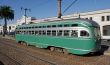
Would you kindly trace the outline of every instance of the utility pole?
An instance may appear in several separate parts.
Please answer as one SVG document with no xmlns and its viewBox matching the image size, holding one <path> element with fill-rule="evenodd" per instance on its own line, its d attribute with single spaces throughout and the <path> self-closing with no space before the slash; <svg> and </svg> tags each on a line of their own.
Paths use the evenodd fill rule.
<svg viewBox="0 0 110 65">
<path fill-rule="evenodd" d="M 21 7 L 21 10 L 24 10 L 25 21 L 25 25 L 26 23 L 27 11 L 30 11 L 30 9 Z"/>
<path fill-rule="evenodd" d="M 63 0 L 58 0 L 58 18 L 61 18 L 61 14 L 62 16 L 61 11 L 61 1 Z"/>
</svg>

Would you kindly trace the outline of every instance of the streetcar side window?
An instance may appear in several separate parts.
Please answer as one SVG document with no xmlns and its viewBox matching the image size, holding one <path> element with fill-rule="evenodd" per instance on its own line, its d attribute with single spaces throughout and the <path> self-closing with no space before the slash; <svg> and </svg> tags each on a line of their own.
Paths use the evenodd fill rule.
<svg viewBox="0 0 110 65">
<path fill-rule="evenodd" d="M 89 33 L 87 31 L 83 30 L 80 31 L 80 36 L 88 37 L 89 35 Z"/>
<path fill-rule="evenodd" d="M 51 35 L 51 30 L 47 30 L 47 35 Z"/>
<path fill-rule="evenodd" d="M 38 31 L 35 31 L 35 35 L 39 34 L 38 33 Z"/>
<path fill-rule="evenodd" d="M 67 30 L 64 30 L 64 36 L 69 36 L 69 32 L 71 31 Z"/>
<path fill-rule="evenodd" d="M 35 26 L 35 28 L 38 28 L 38 26 Z"/>
<path fill-rule="evenodd" d="M 41 30 L 39 30 L 39 35 L 41 35 Z"/>
<path fill-rule="evenodd" d="M 56 36 L 56 30 L 52 30 L 52 36 Z"/>
<path fill-rule="evenodd" d="M 64 24 L 64 27 L 69 27 L 69 24 Z"/>
<path fill-rule="evenodd" d="M 48 25 L 47 28 L 50 28 L 52 26 Z"/>
<path fill-rule="evenodd" d="M 42 26 L 42 28 L 46 28 L 46 26 Z"/>
<path fill-rule="evenodd" d="M 57 36 L 62 36 L 62 30 L 58 30 L 60 31 L 57 31 Z"/>
<path fill-rule="evenodd" d="M 33 25 L 32 29 L 35 28 Z"/>
<path fill-rule="evenodd" d="M 62 25 L 58 25 L 58 27 L 62 27 Z"/>
<path fill-rule="evenodd" d="M 74 27 L 78 26 L 78 24 L 73 24 L 70 26 Z"/>
<path fill-rule="evenodd" d="M 31 34 L 31 31 L 29 31 L 29 34 Z"/>
<path fill-rule="evenodd" d="M 52 25 L 52 27 L 56 27 L 56 25 Z"/>
<path fill-rule="evenodd" d="M 46 35 L 46 31 L 43 30 L 42 33 L 42 35 Z"/>
<path fill-rule="evenodd" d="M 32 35 L 34 35 L 34 31 L 32 31 Z"/>
<path fill-rule="evenodd" d="M 40 25 L 39 28 L 42 28 Z"/>
<path fill-rule="evenodd" d="M 78 30 L 71 30 L 71 37 L 78 37 Z"/>
</svg>

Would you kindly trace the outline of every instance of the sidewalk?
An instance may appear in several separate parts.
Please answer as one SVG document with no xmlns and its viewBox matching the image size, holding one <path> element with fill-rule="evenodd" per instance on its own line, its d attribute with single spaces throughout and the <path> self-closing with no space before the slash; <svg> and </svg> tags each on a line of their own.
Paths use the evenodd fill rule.
<svg viewBox="0 0 110 65">
<path fill-rule="evenodd" d="M 109 55 L 110 57 L 110 46 L 104 53 L 104 55 Z"/>
<path fill-rule="evenodd" d="M 7 38 L 8 39 L 15 40 L 15 37 L 10 35 L 5 35 L 5 37 L 3 37 L 1 34 L 0 37 L 3 38 Z"/>
<path fill-rule="evenodd" d="M 110 57 L 110 41 L 102 41 L 101 44 L 101 48 L 102 46 L 101 52 L 102 50 L 104 55 L 109 55 Z"/>
</svg>

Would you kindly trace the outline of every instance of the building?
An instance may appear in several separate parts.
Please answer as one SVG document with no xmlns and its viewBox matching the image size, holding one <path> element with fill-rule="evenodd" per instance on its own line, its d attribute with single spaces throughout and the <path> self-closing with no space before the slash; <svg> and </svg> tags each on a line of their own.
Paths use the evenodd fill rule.
<svg viewBox="0 0 110 65">
<path fill-rule="evenodd" d="M 21 19 L 17 20 L 17 21 L 16 25 L 20 25 L 25 24 L 25 16 L 22 16 Z M 35 19 L 36 21 L 36 18 L 34 17 L 26 17 L 26 24 L 34 22 Z"/>
<path fill-rule="evenodd" d="M 7 30 L 8 34 L 14 34 L 15 33 L 16 25 L 14 24 L 8 24 L 7 26 Z"/>
<path fill-rule="evenodd" d="M 8 24 L 7 26 L 7 30 L 8 34 L 14 34 L 15 33 L 16 25 L 14 24 Z M 0 34 L 3 34 L 3 26 L 0 26 Z"/>
<path fill-rule="evenodd" d="M 36 19 L 32 20 L 31 21 L 31 17 L 27 18 L 27 22 L 26 23 L 32 22 L 37 23 L 42 22 L 46 22 L 54 20 L 68 19 L 70 19 L 81 18 L 93 20 L 97 22 L 100 26 L 100 31 L 101 29 L 100 33 L 101 31 L 101 38 L 104 39 L 110 39 L 110 9 L 105 9 L 107 10 L 101 10 L 88 12 L 80 13 L 76 13 L 68 15 L 61 16 L 63 17 L 60 19 L 56 17 L 47 18 L 43 19 L 39 19 L 35 20 Z M 17 25 L 19 25 L 23 24 L 24 20 L 24 17 L 21 17 L 23 18 L 17 21 Z"/>
</svg>

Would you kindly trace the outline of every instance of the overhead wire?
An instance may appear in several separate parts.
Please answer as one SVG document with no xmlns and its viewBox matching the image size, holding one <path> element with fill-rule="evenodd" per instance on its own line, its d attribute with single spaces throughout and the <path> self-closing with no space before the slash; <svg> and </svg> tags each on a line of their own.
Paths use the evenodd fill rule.
<svg viewBox="0 0 110 65">
<path fill-rule="evenodd" d="M 75 0 L 62 12 L 64 13 L 73 5 L 79 0 Z"/>
</svg>

